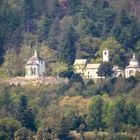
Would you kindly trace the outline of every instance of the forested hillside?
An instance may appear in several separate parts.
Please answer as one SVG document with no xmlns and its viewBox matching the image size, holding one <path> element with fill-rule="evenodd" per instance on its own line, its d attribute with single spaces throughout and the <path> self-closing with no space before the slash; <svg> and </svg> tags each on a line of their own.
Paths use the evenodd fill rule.
<svg viewBox="0 0 140 140">
<path fill-rule="evenodd" d="M 118 52 L 113 61 L 116 65 L 117 64 L 122 67 L 126 65 L 132 51 L 136 51 L 139 58 L 140 50 L 140 24 L 136 14 L 131 9 L 135 9 L 136 13 L 140 12 L 137 7 L 140 5 L 138 1 L 118 1 L 92 0 L 88 0 L 84 1 L 80 0 L 42 0 L 38 1 L 34 0 L 0 0 L 0 51 L 1 55 L 0 61 L 2 65 L 1 71 L 2 75 L 7 75 L 3 72 L 8 70 L 8 75 L 23 75 L 23 68 L 20 64 L 25 64 L 25 60 L 32 54 L 24 55 L 26 50 L 34 50 L 38 45 L 38 50 L 42 53 L 40 50 L 41 45 L 46 55 L 44 52 L 43 56 L 46 60 L 47 64 L 50 67 L 55 63 L 63 62 L 68 65 L 72 65 L 76 57 L 81 58 L 96 59 L 96 61 L 99 61 L 101 57 L 101 52 L 102 48 L 107 47 L 113 48 L 113 50 Z M 51 74 L 54 73 L 50 70 L 45 73 Z M 117 51 L 116 46 L 119 46 L 119 51 Z M 17 62 L 20 58 L 21 62 Z M 13 60 L 10 59 L 12 56 Z M 122 62 L 121 60 L 125 60 Z"/>
<path fill-rule="evenodd" d="M 136 73 L 136 77 L 124 78 L 123 77 L 102 79 L 96 82 L 89 80 L 85 80 L 79 75 L 73 73 L 72 65 L 76 58 L 85 58 L 92 62 L 100 62 L 102 58 L 102 50 L 107 47 L 111 50 L 112 65 L 117 65 L 123 68 L 128 64 L 128 60 L 132 57 L 132 53 L 135 52 L 137 57 L 140 58 L 140 27 L 139 10 L 140 4 L 139 0 L 0 0 L 0 78 L 6 78 L 18 76 L 24 76 L 24 69 L 28 58 L 32 56 L 35 49 L 37 49 L 39 53 L 46 61 L 46 71 L 45 76 L 61 76 L 69 78 L 69 82 L 65 84 L 47 85 L 47 86 L 40 84 L 34 86 L 30 84 L 23 86 L 8 85 L 0 83 L 0 140 L 55 140 L 53 139 L 65 140 L 140 140 L 140 134 L 140 72 Z"/>
<path fill-rule="evenodd" d="M 140 7 L 140 1 L 138 0 L 122 0 L 124 1 L 118 0 L 116 1 L 112 0 L 108 0 L 109 3 L 117 10 L 123 9 L 127 10 L 130 14 L 137 17 L 138 19 L 139 17 L 140 9 L 139 11 Z"/>
</svg>

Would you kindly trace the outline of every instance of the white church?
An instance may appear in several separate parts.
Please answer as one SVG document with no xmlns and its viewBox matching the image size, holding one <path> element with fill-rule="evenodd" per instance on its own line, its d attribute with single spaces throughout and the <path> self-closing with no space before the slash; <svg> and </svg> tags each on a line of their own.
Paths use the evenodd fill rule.
<svg viewBox="0 0 140 140">
<path fill-rule="evenodd" d="M 139 62 L 136 58 L 135 54 L 133 54 L 133 58 L 130 60 L 129 64 L 125 69 L 125 77 L 127 78 L 131 76 L 136 76 L 136 73 L 139 72 L 140 72 L 140 67 Z"/>
<path fill-rule="evenodd" d="M 104 77 L 100 77 L 98 74 L 99 66 L 100 68 L 101 63 L 89 63 L 88 64 L 87 59 L 76 59 L 74 63 L 74 69 L 75 73 L 77 73 L 81 75 L 84 79 L 92 79 L 96 80 L 101 78 L 105 78 Z M 139 62 L 136 58 L 135 54 L 133 54 L 133 58 L 130 60 L 129 65 L 124 69 L 126 70 L 122 70 L 117 66 L 113 66 L 113 73 L 112 77 L 118 77 L 120 76 L 128 78 L 132 76 L 136 76 L 136 72 L 140 72 L 140 67 Z M 109 62 L 110 60 L 110 52 L 108 48 L 105 48 L 103 51 L 103 56 L 102 61 L 105 62 Z"/>
<path fill-rule="evenodd" d="M 45 71 L 45 61 L 40 57 L 39 56 L 36 50 L 35 49 L 34 55 L 30 58 L 29 58 L 25 67 L 25 77 L 28 78 L 36 78 L 44 75 Z"/>
</svg>

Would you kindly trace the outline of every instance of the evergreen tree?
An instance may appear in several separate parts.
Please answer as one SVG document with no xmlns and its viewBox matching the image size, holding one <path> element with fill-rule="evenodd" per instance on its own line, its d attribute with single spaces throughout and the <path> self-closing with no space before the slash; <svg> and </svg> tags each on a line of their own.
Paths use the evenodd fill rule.
<svg viewBox="0 0 140 140">
<path fill-rule="evenodd" d="M 29 108 L 28 105 L 27 97 L 23 95 L 20 100 L 20 102 L 19 106 L 17 110 L 17 119 L 21 122 L 22 126 L 32 130 L 35 130 L 36 129 L 35 124 L 35 115 L 32 110 L 32 109 Z"/>
<path fill-rule="evenodd" d="M 135 125 L 139 125 L 138 113 L 137 112 L 136 107 L 134 103 L 131 103 L 127 105 L 127 119 L 126 119 L 128 124 Z"/>
<path fill-rule="evenodd" d="M 10 112 L 13 116 L 15 112 L 15 106 L 13 101 L 9 90 L 8 87 L 5 87 L 3 93 L 2 97 L 1 98 L 1 104 L 2 106 L 1 107 L 6 111 L 4 112 L 8 115 Z"/>
<path fill-rule="evenodd" d="M 103 100 L 101 98 L 97 98 L 99 99 L 96 99 L 95 103 L 92 103 L 90 107 L 88 119 L 90 127 L 93 129 L 95 129 L 99 130 L 104 127 L 102 126 L 104 125 L 102 120 L 103 114 Z"/>
<path fill-rule="evenodd" d="M 81 1 L 79 0 L 70 0 L 69 3 L 70 8 L 70 12 L 72 15 L 76 13 L 79 9 L 81 4 Z"/>
<path fill-rule="evenodd" d="M 109 107 L 108 113 L 107 116 L 107 125 L 110 131 L 114 133 L 120 132 L 122 128 L 122 124 L 124 124 L 126 122 L 127 118 L 126 111 L 126 107 L 125 100 L 121 99 L 121 100 L 116 101 L 116 103 Z"/>
<path fill-rule="evenodd" d="M 35 13 L 36 15 L 35 11 L 33 0 L 24 0 L 23 3 L 23 7 L 22 7 L 24 11 L 23 13 L 24 19 L 23 17 L 24 21 L 24 25 L 26 25 L 24 27 L 25 31 L 29 32 L 30 30 L 31 32 L 30 28 L 31 30 L 32 22 L 33 18 L 35 18 Z"/>
<path fill-rule="evenodd" d="M 105 77 L 111 77 L 113 73 L 112 68 L 113 70 L 113 67 L 111 63 L 107 62 L 103 62 L 100 66 L 98 71 L 98 75 L 102 77 L 104 76 Z"/>
<path fill-rule="evenodd" d="M 68 30 L 64 36 L 60 50 L 60 56 L 59 54 L 61 61 L 62 61 L 68 64 L 69 66 L 73 64 L 75 60 L 76 52 L 75 42 L 76 40 L 76 35 L 72 26 L 70 26 Z"/>
<path fill-rule="evenodd" d="M 55 133 L 56 133 L 58 138 L 61 140 L 66 140 L 68 138 L 69 134 L 69 126 L 67 121 L 63 116 L 62 118 L 60 117 L 57 123 L 57 125 L 55 129 Z"/>
</svg>

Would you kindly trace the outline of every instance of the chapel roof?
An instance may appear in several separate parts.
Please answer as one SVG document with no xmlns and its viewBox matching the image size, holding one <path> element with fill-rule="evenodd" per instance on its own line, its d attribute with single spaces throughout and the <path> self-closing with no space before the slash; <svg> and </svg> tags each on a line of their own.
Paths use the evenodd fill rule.
<svg viewBox="0 0 140 140">
<path fill-rule="evenodd" d="M 30 57 L 28 61 L 39 61 L 44 59 L 42 58 L 38 55 L 36 50 L 35 50 L 34 54 L 31 58 Z"/>
<path fill-rule="evenodd" d="M 29 61 L 28 63 L 27 61 L 27 65 L 40 65 L 38 64 L 37 63 L 33 61 Z"/>
</svg>

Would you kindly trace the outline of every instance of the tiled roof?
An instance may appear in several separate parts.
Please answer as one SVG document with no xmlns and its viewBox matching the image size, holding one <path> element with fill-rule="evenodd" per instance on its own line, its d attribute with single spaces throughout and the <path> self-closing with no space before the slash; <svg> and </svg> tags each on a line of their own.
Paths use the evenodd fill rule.
<svg viewBox="0 0 140 140">
<path fill-rule="evenodd" d="M 28 60 L 27 65 L 36 65 L 36 61 L 42 61 L 44 59 L 40 57 L 39 57 L 36 50 L 35 49 L 34 55 L 30 58 Z"/>
</svg>

